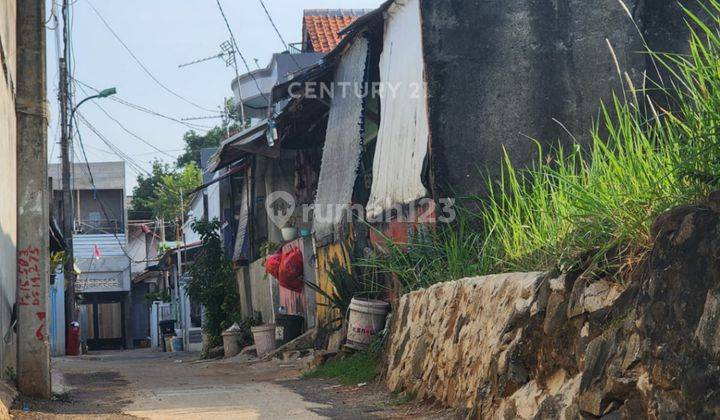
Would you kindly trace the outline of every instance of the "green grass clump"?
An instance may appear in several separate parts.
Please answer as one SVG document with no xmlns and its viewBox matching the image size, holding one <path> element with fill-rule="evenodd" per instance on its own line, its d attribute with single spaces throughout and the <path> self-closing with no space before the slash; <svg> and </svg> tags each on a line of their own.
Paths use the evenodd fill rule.
<svg viewBox="0 0 720 420">
<path fill-rule="evenodd" d="M 513 271 L 564 270 L 580 264 L 600 269 L 629 267 L 651 247 L 654 240 L 649 229 L 657 216 L 675 206 L 697 202 L 720 184 L 720 0 L 706 0 L 703 4 L 708 18 L 701 19 L 687 9 L 687 24 L 691 31 L 689 55 L 648 53 L 665 75 L 667 80 L 646 81 L 640 89 L 633 86 L 626 74 L 619 77 L 627 80 L 626 91 L 601 108 L 600 118 L 591 133 L 591 145 L 586 151 L 580 148 L 543 150 L 538 146 L 538 160 L 529 168 L 516 167 L 506 152 L 500 176 L 487 181 L 488 197 L 476 198 L 477 210 L 460 212 L 458 220 L 453 224 L 418 234 L 405 244 L 388 244 L 384 253 L 367 259 L 361 263 L 398 280 L 406 292 L 436 283 L 471 276 Z"/>
<path fill-rule="evenodd" d="M 685 156 L 683 145 L 669 138 L 661 120 L 646 121 L 634 103 L 627 103 L 615 98 L 612 112 L 603 107 L 604 125 L 607 135 L 603 138 L 596 129 L 592 135 L 592 149 L 587 153 L 578 147 L 569 154 L 560 149 L 528 170 L 517 170 L 506 155 L 501 179 L 491 187 L 488 199 L 483 201 L 480 215 L 494 258 L 491 271 L 518 271 L 558 269 L 564 270 L 577 263 L 582 256 L 589 254 L 594 263 L 601 262 L 610 251 L 625 256 L 636 254 L 653 244 L 649 226 L 658 215 L 674 206 L 694 201 L 709 189 L 707 185 L 683 174 L 679 167 Z"/>
<path fill-rule="evenodd" d="M 304 378 L 336 378 L 344 385 L 356 385 L 360 383 L 369 382 L 375 379 L 379 373 L 379 356 L 371 352 L 361 352 L 336 359 L 331 360 L 311 371 L 304 374 Z"/>
<path fill-rule="evenodd" d="M 429 286 L 436 283 L 485 273 L 491 270 L 490 254 L 485 250 L 486 238 L 483 232 L 470 225 L 474 218 L 463 212 L 458 215 L 456 222 L 451 225 L 440 224 L 435 229 L 425 229 L 410 238 L 409 243 L 395 243 L 389 238 L 385 238 L 384 252 L 361 259 L 355 263 L 380 275 L 388 275 L 398 281 L 405 292 Z"/>
</svg>

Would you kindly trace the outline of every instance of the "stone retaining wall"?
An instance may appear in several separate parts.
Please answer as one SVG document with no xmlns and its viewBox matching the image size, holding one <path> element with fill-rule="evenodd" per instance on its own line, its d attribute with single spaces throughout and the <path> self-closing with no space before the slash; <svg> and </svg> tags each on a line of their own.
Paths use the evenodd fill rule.
<svg viewBox="0 0 720 420">
<path fill-rule="evenodd" d="M 397 321 L 393 323 L 387 384 L 394 391 L 409 390 L 417 392 L 418 397 L 435 399 L 454 407 L 471 407 L 486 383 L 493 377 L 498 369 L 513 368 L 510 358 L 521 337 L 512 326 L 519 318 L 528 318 L 537 288 L 542 277 L 541 273 L 520 273 L 466 279 L 441 284 L 403 296 L 396 311 Z"/>
<path fill-rule="evenodd" d="M 394 312 L 389 345 L 386 379 L 391 391 L 416 393 L 418 398 L 429 399 L 457 408 L 476 418 L 598 418 L 610 415 L 614 418 L 720 418 L 720 403 L 720 269 L 720 192 L 715 192 L 702 205 L 680 207 L 660 216 L 653 227 L 655 246 L 627 277 L 611 272 L 589 272 L 580 264 L 571 272 L 555 277 L 534 273 L 507 274 L 465 279 L 441 284 L 402 296 Z"/>
</svg>

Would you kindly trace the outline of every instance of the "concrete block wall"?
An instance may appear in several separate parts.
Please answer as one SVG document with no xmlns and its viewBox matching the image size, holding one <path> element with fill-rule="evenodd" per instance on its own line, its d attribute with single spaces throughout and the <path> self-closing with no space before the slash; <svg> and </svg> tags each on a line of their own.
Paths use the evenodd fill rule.
<svg viewBox="0 0 720 420">
<path fill-rule="evenodd" d="M 527 2 L 451 0 L 442 1 L 422 0 L 423 43 L 429 98 L 433 191 L 436 197 L 459 197 L 485 193 L 487 173 L 498 176 L 505 149 L 517 165 L 530 165 L 538 158 L 536 140 L 544 146 L 545 152 L 559 142 L 569 149 L 576 140 L 583 145 L 589 143 L 592 123 L 599 115 L 601 101 L 608 103 L 614 93 L 621 95 L 622 83 L 608 43 L 612 45 L 619 66 L 640 88 L 645 71 L 652 78 L 655 68 L 644 53 L 645 46 L 638 32 L 642 32 L 653 51 L 682 51 L 687 48 L 688 32 L 683 22 L 685 16 L 676 2 L 659 0 L 625 0 L 626 9 L 616 0 L 585 1 L 581 0 L 542 0 Z M 687 2 L 687 6 L 698 9 L 697 1 Z"/>
</svg>

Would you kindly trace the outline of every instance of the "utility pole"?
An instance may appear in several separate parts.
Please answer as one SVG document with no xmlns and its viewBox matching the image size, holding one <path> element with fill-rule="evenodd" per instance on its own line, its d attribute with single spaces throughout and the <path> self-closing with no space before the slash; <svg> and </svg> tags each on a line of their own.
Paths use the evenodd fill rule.
<svg viewBox="0 0 720 420">
<path fill-rule="evenodd" d="M 48 332 L 49 316 L 48 286 L 50 281 L 49 264 L 49 194 L 47 170 L 47 131 L 45 37 L 45 0 L 24 0 L 17 3 L 17 79 L 16 102 L 17 128 L 17 285 L 17 381 L 20 392 L 25 395 L 47 398 L 51 396 L 50 349 Z"/>
<path fill-rule="evenodd" d="M 165 245 L 166 239 L 165 226 L 164 219 L 160 219 L 156 218 L 156 224 L 159 223 L 160 225 L 160 240 L 161 244 Z"/>
<path fill-rule="evenodd" d="M 62 198 L 61 203 L 62 231 L 67 247 L 64 267 L 65 289 L 65 317 L 66 337 L 71 322 L 76 321 L 75 282 L 76 278 L 74 266 L 73 238 L 74 228 L 74 211 L 73 206 L 70 173 L 70 147 L 71 129 L 72 123 L 69 119 L 69 109 L 72 102 L 69 86 L 70 82 L 68 71 L 69 47 L 68 0 L 62 0 L 63 34 L 63 55 L 60 59 L 59 78 L 60 127 L 61 133 Z"/>
</svg>

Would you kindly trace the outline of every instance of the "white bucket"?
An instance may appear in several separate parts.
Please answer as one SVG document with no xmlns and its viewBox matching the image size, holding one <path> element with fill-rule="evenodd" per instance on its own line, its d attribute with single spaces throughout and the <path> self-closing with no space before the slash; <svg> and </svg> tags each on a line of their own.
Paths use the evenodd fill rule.
<svg viewBox="0 0 720 420">
<path fill-rule="evenodd" d="M 275 324 L 268 324 L 254 327 L 251 328 L 258 357 L 261 357 L 276 348 L 276 343 L 275 332 L 276 328 Z"/>
<path fill-rule="evenodd" d="M 377 332 L 382 330 L 385 326 L 385 321 L 390 308 L 389 303 L 377 300 L 368 300 L 353 298 L 349 307 L 349 317 L 346 346 L 352 348 L 359 350 L 366 349 L 373 340 Z"/>
</svg>

